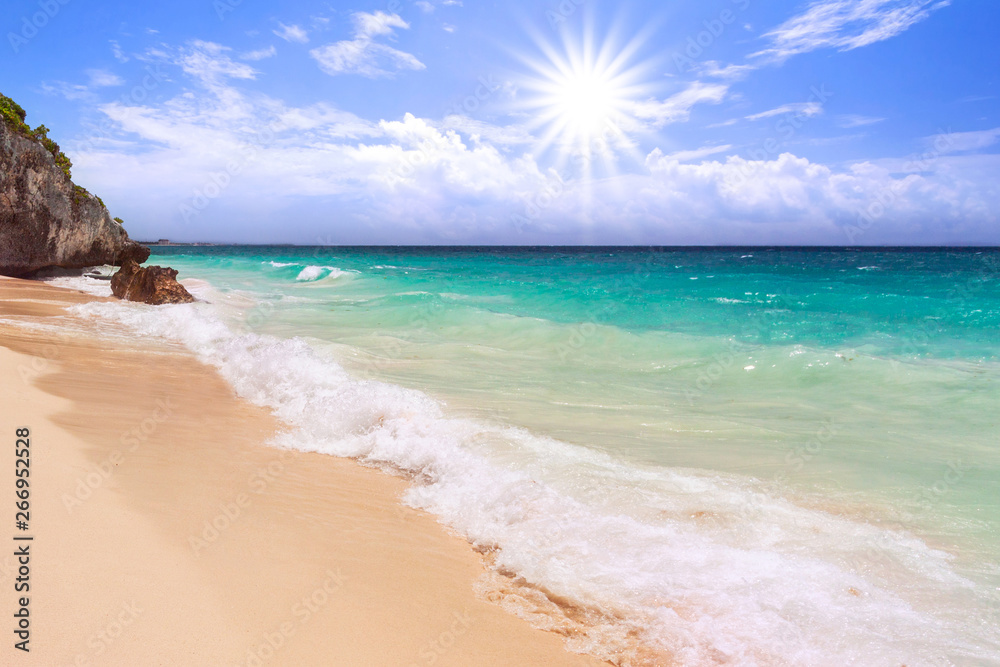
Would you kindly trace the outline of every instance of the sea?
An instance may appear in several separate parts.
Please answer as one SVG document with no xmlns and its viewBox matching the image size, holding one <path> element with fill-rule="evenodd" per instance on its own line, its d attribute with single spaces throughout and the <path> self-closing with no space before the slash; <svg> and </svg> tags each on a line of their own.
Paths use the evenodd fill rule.
<svg viewBox="0 0 1000 667">
<path fill-rule="evenodd" d="M 430 513 L 482 554 L 487 571 L 478 592 L 541 628 L 559 631 L 570 648 L 626 665 L 1000 666 L 1000 249 L 335 247 L 156 246 L 149 263 L 172 266 L 200 303 L 156 308 L 133 303 L 91 303 L 74 309 L 119 331 L 176 340 L 221 372 L 240 396 L 270 409 L 290 426 L 271 445 L 350 458 L 410 480 L 403 502 Z M 105 295 L 107 281 L 60 277 L 53 282 Z"/>
</svg>

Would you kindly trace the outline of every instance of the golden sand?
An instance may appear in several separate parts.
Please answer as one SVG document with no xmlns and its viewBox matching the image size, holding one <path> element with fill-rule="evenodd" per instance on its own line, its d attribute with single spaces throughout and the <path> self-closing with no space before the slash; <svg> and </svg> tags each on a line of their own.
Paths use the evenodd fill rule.
<svg viewBox="0 0 1000 667">
<path fill-rule="evenodd" d="M 568 652 L 557 634 L 542 632 L 474 595 L 474 585 L 484 574 L 483 562 L 464 540 L 449 533 L 429 515 L 406 509 L 398 502 L 406 482 L 347 460 L 316 454 L 281 452 L 264 444 L 281 426 L 267 411 L 240 400 L 216 373 L 179 348 L 160 341 L 136 340 L 129 343 L 99 335 L 92 324 L 66 314 L 65 307 L 94 297 L 33 282 L 0 278 L 0 444 L 0 496 L 13 499 L 15 428 L 31 428 L 31 507 L 30 654 L 16 652 L 12 632 L 4 629 L 3 664 L 67 665 L 358 666 L 596 665 L 605 663 Z M 8 620 L 15 607 L 13 547 L 0 556 L 0 607 Z M 13 545 L 13 500 L 5 505 L 0 540 Z"/>
</svg>

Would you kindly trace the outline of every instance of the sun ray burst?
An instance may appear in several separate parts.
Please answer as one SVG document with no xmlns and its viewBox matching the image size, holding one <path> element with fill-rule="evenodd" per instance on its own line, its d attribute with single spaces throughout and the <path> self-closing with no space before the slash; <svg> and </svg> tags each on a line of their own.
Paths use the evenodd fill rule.
<svg viewBox="0 0 1000 667">
<path fill-rule="evenodd" d="M 637 139 L 650 130 L 635 114 L 636 107 L 654 93 L 651 72 L 654 64 L 652 60 L 637 61 L 637 56 L 649 35 L 645 33 L 636 35 L 626 42 L 617 38 L 614 28 L 600 40 L 589 23 L 577 37 L 565 31 L 558 42 L 532 33 L 538 52 L 536 56 L 518 55 L 529 72 L 517 80 L 522 93 L 516 110 L 528 117 L 527 129 L 537 137 L 535 152 L 538 156 L 548 156 L 559 172 L 586 179 L 599 175 L 614 175 L 621 157 L 641 163 Z"/>
</svg>

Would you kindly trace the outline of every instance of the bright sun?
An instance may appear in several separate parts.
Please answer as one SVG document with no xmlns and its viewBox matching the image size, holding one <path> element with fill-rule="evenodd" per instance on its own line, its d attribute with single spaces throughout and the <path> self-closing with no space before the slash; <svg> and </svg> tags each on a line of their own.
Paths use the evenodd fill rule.
<svg viewBox="0 0 1000 667">
<path fill-rule="evenodd" d="M 538 138 L 538 152 L 543 153 L 554 150 L 561 165 L 574 161 L 582 172 L 592 173 L 596 164 L 614 165 L 616 153 L 635 150 L 628 136 L 642 125 L 634 119 L 638 100 L 649 96 L 650 86 L 642 83 L 648 64 L 630 66 L 629 62 L 643 42 L 639 37 L 623 47 L 616 47 L 614 39 L 607 39 L 599 47 L 593 38 L 585 37 L 581 42 L 574 42 L 565 37 L 561 48 L 540 39 L 536 41 L 545 59 L 523 59 L 534 73 L 520 82 L 526 95 L 521 98 L 521 108 L 529 118 L 528 126 Z"/>
<path fill-rule="evenodd" d="M 580 137 L 598 133 L 609 124 L 614 122 L 617 107 L 620 103 L 619 94 L 613 83 L 600 73 L 593 71 L 588 72 L 575 72 L 561 80 L 553 82 L 552 101 L 553 111 L 562 118 L 567 128 Z"/>
<path fill-rule="evenodd" d="M 607 152 L 609 142 L 623 135 L 623 125 L 627 125 L 628 98 L 625 84 L 615 72 L 598 62 L 589 62 L 575 53 L 568 61 L 552 63 L 556 66 L 544 72 L 545 78 L 536 81 L 536 95 L 531 99 L 536 117 L 535 124 L 544 128 L 543 144 L 557 147 L 563 155 L 584 156 L 588 157 Z"/>
</svg>

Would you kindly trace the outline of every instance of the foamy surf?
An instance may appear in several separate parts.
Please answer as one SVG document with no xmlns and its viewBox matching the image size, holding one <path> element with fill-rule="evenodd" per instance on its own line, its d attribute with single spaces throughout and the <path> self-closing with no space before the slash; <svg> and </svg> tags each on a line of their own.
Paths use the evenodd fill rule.
<svg viewBox="0 0 1000 667">
<path fill-rule="evenodd" d="M 325 278 L 336 278 L 347 274 L 348 273 L 335 267 L 317 266 L 306 266 L 300 272 L 295 279 L 300 282 L 310 282 L 319 280 Z"/>
<path fill-rule="evenodd" d="M 283 269 L 291 267 L 298 269 L 295 279 L 298 282 L 315 282 L 333 280 L 350 275 L 355 272 L 344 270 L 336 266 L 314 265 L 309 265 L 289 262 L 264 261 L 262 264 L 278 269 Z"/>
<path fill-rule="evenodd" d="M 113 296 L 110 284 L 110 281 L 91 278 L 81 275 L 70 275 L 68 276 L 63 276 L 43 278 L 42 281 L 52 286 L 73 289 L 95 296 L 108 297 Z M 99 271 L 105 274 L 109 274 L 117 270 L 117 267 L 107 266 L 91 267 L 91 270 Z"/>
<path fill-rule="evenodd" d="M 76 312 L 126 325 L 133 332 L 178 340 L 221 372 L 241 396 L 271 409 L 296 430 L 280 437 L 275 445 L 347 457 L 408 474 L 413 483 L 405 498 L 410 505 L 433 512 L 485 554 L 492 573 L 482 593 L 537 625 L 563 632 L 571 648 L 623 664 L 736 665 L 1000 665 L 1000 643 L 984 592 L 955 572 L 949 556 L 907 533 L 796 505 L 778 489 L 740 476 L 629 465 L 607 455 L 503 425 L 449 417 L 441 405 L 424 393 L 380 382 L 359 380 L 301 340 L 235 333 L 209 304 L 153 308 L 135 304 L 96 303 L 75 307 Z"/>
</svg>

